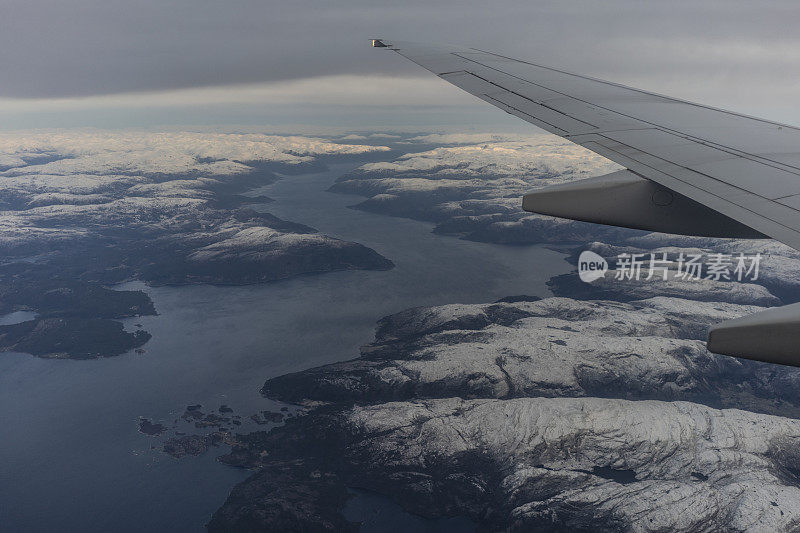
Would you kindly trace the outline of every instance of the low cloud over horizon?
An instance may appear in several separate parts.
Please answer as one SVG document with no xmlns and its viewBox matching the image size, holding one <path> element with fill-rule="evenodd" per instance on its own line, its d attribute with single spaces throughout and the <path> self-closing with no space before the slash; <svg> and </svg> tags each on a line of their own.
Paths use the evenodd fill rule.
<svg viewBox="0 0 800 533">
<path fill-rule="evenodd" d="M 612 0 L 605 2 L 504 1 L 430 4 L 414 0 L 399 5 L 381 0 L 329 4 L 302 0 L 285 3 L 244 0 L 231 4 L 201 4 L 185 0 L 166 3 L 81 0 L 67 4 L 53 0 L 31 2 L 9 1 L 0 20 L 0 56 L 6 75 L 0 87 L 0 128 L 15 128 L 81 125 L 115 126 L 180 123 L 253 123 L 273 117 L 276 123 L 348 123 L 355 127 L 372 127 L 407 118 L 410 107 L 429 106 L 445 115 L 427 123 L 468 124 L 478 119 L 495 121 L 478 109 L 486 106 L 429 75 L 419 67 L 390 52 L 369 48 L 369 37 L 448 42 L 487 49 L 674 96 L 787 122 L 800 120 L 795 101 L 800 88 L 800 39 L 793 30 L 800 6 L 791 2 L 772 2 L 767 6 L 738 1 L 673 2 L 662 4 Z M 497 126 L 511 123 L 505 118 L 496 119 Z"/>
</svg>

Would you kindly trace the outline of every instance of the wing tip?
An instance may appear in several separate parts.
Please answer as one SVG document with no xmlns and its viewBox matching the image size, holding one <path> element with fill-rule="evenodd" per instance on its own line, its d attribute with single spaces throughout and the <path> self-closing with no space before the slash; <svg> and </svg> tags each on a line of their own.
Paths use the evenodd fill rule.
<svg viewBox="0 0 800 533">
<path fill-rule="evenodd" d="M 373 38 L 372 40 L 371 38 L 372 47 L 377 48 L 387 48 L 390 46 L 383 42 L 383 39 L 377 38 Z"/>
</svg>

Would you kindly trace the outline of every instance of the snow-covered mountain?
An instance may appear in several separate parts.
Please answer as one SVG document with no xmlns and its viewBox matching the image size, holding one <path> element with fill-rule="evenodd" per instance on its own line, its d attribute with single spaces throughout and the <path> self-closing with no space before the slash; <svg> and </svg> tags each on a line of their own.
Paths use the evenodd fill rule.
<svg viewBox="0 0 800 533">
<path fill-rule="evenodd" d="M 620 169 L 617 165 L 583 148 L 551 135 L 484 135 L 480 134 L 452 135 L 435 134 L 413 138 L 408 149 L 413 149 L 414 143 L 439 143 L 444 145 L 420 152 L 406 153 L 392 161 L 368 163 L 343 176 L 331 187 L 331 191 L 368 196 L 367 200 L 358 204 L 356 208 L 397 216 L 402 216 L 436 222 L 436 232 L 463 236 L 472 240 L 503 243 L 576 242 L 601 239 L 604 235 L 630 234 L 626 231 L 525 213 L 521 208 L 521 197 L 535 188 L 612 172 Z"/>
<path fill-rule="evenodd" d="M 627 302 L 517 297 L 494 303 L 413 308 L 380 320 L 374 340 L 359 358 L 268 380 L 262 392 L 268 397 L 308 406 L 308 413 L 271 431 L 237 437 L 224 462 L 263 469 L 238 486 L 211 522 L 213 531 L 253 522 L 268 529 L 291 516 L 310 527 L 340 521 L 341 501 L 306 499 L 323 481 L 332 487 L 358 486 L 390 495 L 409 511 L 431 517 L 466 515 L 489 531 L 713 531 L 793 531 L 800 523 L 800 490 L 795 443 L 800 436 L 799 370 L 720 356 L 707 352 L 703 340 L 708 324 L 759 310 L 757 306 L 661 297 Z M 265 484 L 280 466 L 280 478 L 292 491 L 270 492 Z"/>
</svg>

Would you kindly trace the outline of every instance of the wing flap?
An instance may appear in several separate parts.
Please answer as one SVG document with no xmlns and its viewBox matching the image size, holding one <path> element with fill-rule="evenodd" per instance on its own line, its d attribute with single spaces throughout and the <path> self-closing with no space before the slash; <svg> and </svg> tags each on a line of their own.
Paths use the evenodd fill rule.
<svg viewBox="0 0 800 533">
<path fill-rule="evenodd" d="M 496 102 L 502 103 L 509 108 L 527 116 L 533 117 L 541 121 L 552 125 L 560 130 L 569 134 L 579 133 L 582 131 L 593 131 L 598 129 L 596 126 L 584 120 L 581 120 L 552 108 L 545 105 L 536 103 L 517 94 L 506 91 L 496 91 L 490 94 L 486 94 L 487 97 Z"/>
</svg>

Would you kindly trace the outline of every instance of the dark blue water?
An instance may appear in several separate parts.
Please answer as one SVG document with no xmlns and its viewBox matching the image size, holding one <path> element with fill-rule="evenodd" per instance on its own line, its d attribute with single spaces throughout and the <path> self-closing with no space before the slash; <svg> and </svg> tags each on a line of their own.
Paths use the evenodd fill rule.
<svg viewBox="0 0 800 533">
<path fill-rule="evenodd" d="M 148 288 L 136 283 L 126 286 L 146 288 L 160 315 L 126 320 L 129 329 L 141 323 L 153 336 L 144 353 L 90 361 L 44 360 L 21 354 L 0 354 L 0 529 L 7 531 L 141 531 L 145 530 L 200 531 L 232 487 L 249 473 L 216 463 L 214 449 L 204 455 L 177 460 L 150 448 L 161 441 L 137 432 L 138 416 L 171 424 L 188 404 L 201 403 L 208 411 L 226 403 L 243 415 L 279 407 L 261 398 L 257 391 L 266 378 L 359 355 L 357 348 L 371 340 L 376 319 L 411 306 L 463 302 L 487 302 L 511 294 L 547 295 L 546 279 L 570 269 L 559 254 L 540 247 L 510 247 L 469 242 L 430 234 L 430 224 L 360 212 L 345 207 L 360 199 L 323 192 L 347 167 L 337 167 L 326 173 L 287 178 L 261 191 L 277 200 L 263 208 L 286 219 L 314 226 L 326 234 L 367 244 L 395 262 L 398 267 L 386 272 L 351 271 L 301 277 L 270 284 L 242 287 L 193 286 Z M 350 510 L 368 509 L 365 520 L 382 509 L 380 499 L 371 497 L 354 502 Z"/>
</svg>

